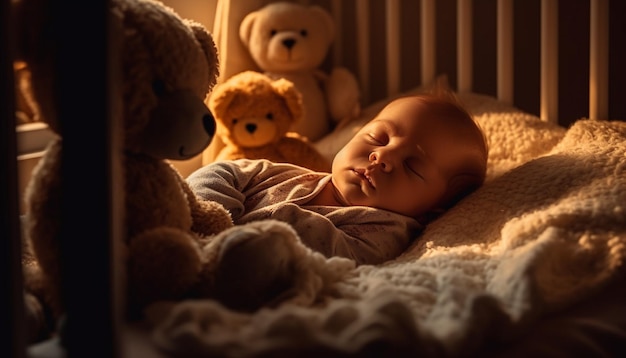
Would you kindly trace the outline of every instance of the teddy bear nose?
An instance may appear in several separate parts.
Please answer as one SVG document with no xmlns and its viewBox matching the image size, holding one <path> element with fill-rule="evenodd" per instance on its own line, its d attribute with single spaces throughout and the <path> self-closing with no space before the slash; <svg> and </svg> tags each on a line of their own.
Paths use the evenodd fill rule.
<svg viewBox="0 0 626 358">
<path fill-rule="evenodd" d="M 255 124 L 249 123 L 251 124 L 246 124 L 245 128 L 247 129 L 245 130 L 251 134 L 255 132 L 257 128 L 257 125 Z"/>
<path fill-rule="evenodd" d="M 208 135 L 212 137 L 215 133 L 216 129 L 216 123 L 213 115 L 209 112 L 202 117 L 203 125 L 204 128 Z"/>
<path fill-rule="evenodd" d="M 282 41 L 283 45 L 289 49 L 290 49 L 295 45 L 296 41 L 297 40 L 293 39 L 289 38 Z"/>
</svg>

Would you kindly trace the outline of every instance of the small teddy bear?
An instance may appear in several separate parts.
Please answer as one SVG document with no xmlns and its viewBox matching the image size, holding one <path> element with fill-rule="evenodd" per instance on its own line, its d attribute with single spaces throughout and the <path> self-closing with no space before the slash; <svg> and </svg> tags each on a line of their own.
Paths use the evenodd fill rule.
<svg viewBox="0 0 626 358">
<path fill-rule="evenodd" d="M 273 80 L 264 74 L 253 71 L 245 71 L 231 77 L 225 82 L 217 86 L 210 97 L 209 106 L 217 121 L 217 134 L 226 145 L 218 154 L 216 160 L 230 160 L 243 158 L 256 159 L 266 159 L 276 162 L 286 162 L 309 168 L 315 171 L 330 171 L 330 164 L 310 143 L 308 139 L 294 132 L 288 132 L 291 125 L 301 119 L 303 110 L 300 93 L 290 81 L 283 79 Z"/>
<path fill-rule="evenodd" d="M 135 311 L 157 300 L 182 298 L 195 291 L 205 273 L 206 262 L 202 248 L 208 238 L 233 226 L 230 214 L 219 203 L 198 200 L 179 173 L 167 160 L 172 159 L 181 160 L 190 158 L 202 152 L 211 141 L 215 133 L 215 121 L 204 102 L 217 77 L 218 67 L 216 49 L 211 36 L 201 24 L 182 19 L 170 8 L 155 0 L 111 0 L 110 8 L 119 50 L 121 64 L 121 128 L 124 132 L 122 146 L 124 213 L 124 257 L 116 257 L 124 264 L 128 311 Z M 18 28 L 25 41 L 20 41 L 18 55 L 27 65 L 32 74 L 31 90 L 42 119 L 59 136 L 51 142 L 33 173 L 25 194 L 25 235 L 29 241 L 25 247 L 32 248 L 32 259 L 27 256 L 25 286 L 28 291 L 40 296 L 58 318 L 64 313 L 64 304 L 60 290 L 61 268 L 59 253 L 61 230 L 59 216 L 62 199 L 58 193 L 63 181 L 60 160 L 64 149 L 61 129 L 64 119 L 56 114 L 53 99 L 55 76 L 48 46 L 33 47 L 46 39 L 36 40 L 42 34 L 24 17 L 18 16 L 22 21 Z M 21 0 L 16 6 L 18 14 L 25 14 L 42 1 Z M 89 210 L 88 200 L 84 206 L 75 210 Z"/>
<path fill-rule="evenodd" d="M 311 6 L 287 2 L 273 2 L 245 16 L 239 27 L 240 39 L 259 68 L 273 78 L 284 78 L 294 83 L 302 95 L 304 106 L 304 119 L 292 125 L 291 130 L 300 134 L 315 142 L 330 132 L 334 126 L 357 117 L 360 111 L 360 90 L 355 76 L 344 67 L 334 67 L 329 75 L 320 68 L 335 37 L 335 28 L 333 20 L 329 13 L 319 6 Z"/>
</svg>

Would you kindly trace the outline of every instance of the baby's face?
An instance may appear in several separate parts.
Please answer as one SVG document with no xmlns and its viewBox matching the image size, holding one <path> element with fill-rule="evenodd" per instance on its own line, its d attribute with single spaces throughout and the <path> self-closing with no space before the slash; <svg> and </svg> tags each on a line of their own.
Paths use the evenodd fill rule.
<svg viewBox="0 0 626 358">
<path fill-rule="evenodd" d="M 439 121 L 426 104 L 414 98 L 402 98 L 391 103 L 357 133 L 335 157 L 332 167 L 332 182 L 335 188 L 337 198 L 345 205 L 357 205 L 375 207 L 392 211 L 412 217 L 418 217 L 437 207 L 446 192 L 448 182 L 455 169 L 461 166 L 469 151 L 475 150 L 475 142 L 468 140 L 463 128 L 445 121 Z"/>
</svg>

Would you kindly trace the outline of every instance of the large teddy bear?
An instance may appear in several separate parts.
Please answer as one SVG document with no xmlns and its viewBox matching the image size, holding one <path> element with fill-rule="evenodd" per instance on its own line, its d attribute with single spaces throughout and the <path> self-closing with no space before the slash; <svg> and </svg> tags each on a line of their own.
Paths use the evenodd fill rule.
<svg viewBox="0 0 626 358">
<path fill-rule="evenodd" d="M 266 159 L 276 162 L 286 162 L 309 168 L 316 171 L 330 171 L 330 164 L 310 143 L 307 138 L 289 130 L 291 124 L 300 120 L 303 112 L 301 94 L 290 81 L 284 79 L 272 80 L 264 74 L 254 71 L 245 71 L 230 78 L 215 89 L 210 98 L 209 106 L 217 121 L 217 134 L 226 145 L 218 154 L 216 160 L 230 160 L 243 158 L 256 159 Z"/>
<path fill-rule="evenodd" d="M 215 121 L 204 102 L 217 77 L 218 69 L 216 50 L 211 36 L 200 24 L 182 19 L 169 8 L 154 0 L 111 0 L 111 13 L 116 25 L 121 61 L 121 125 L 123 132 L 124 213 L 124 255 L 113 260 L 123 262 L 127 309 L 131 316 L 137 316 L 151 303 L 162 300 L 176 300 L 191 297 L 215 297 L 238 309 L 257 307 L 285 287 L 275 282 L 290 282 L 282 278 L 289 273 L 290 258 L 274 261 L 275 255 L 285 252 L 283 240 L 297 241 L 297 236 L 288 224 L 271 221 L 258 222 L 245 227 L 233 226 L 231 216 L 220 204 L 198 200 L 183 179 L 167 159 L 186 159 L 198 154 L 209 144 L 215 133 Z M 30 12 L 46 0 L 21 0 L 15 4 L 20 36 L 18 57 L 26 63 L 32 74 L 31 91 L 43 119 L 59 136 L 50 143 L 33 174 L 25 195 L 26 209 L 24 224 L 26 241 L 23 258 L 29 317 L 36 319 L 41 310 L 33 296 L 45 307 L 50 307 L 53 322 L 65 313 L 61 290 L 60 235 L 60 214 L 63 200 L 58 193 L 62 183 L 60 158 L 63 150 L 62 121 L 55 111 L 53 91 L 57 79 L 48 45 L 36 23 L 45 29 L 47 13 Z M 262 251 L 256 246 L 261 246 L 268 252 L 256 262 L 247 257 Z M 45 322 L 33 322 L 31 331 L 42 329 Z M 76 210 L 100 211 L 87 205 Z M 39 13 L 37 21 L 26 14 Z M 233 263 L 246 263 L 239 270 Z M 261 270 L 265 276 L 256 277 Z"/>
<path fill-rule="evenodd" d="M 320 68 L 335 37 L 335 28 L 333 20 L 329 13 L 319 6 L 310 6 L 287 2 L 274 2 L 246 15 L 240 26 L 240 38 L 258 67 L 272 78 L 284 78 L 294 83 L 302 95 L 304 106 L 304 119 L 293 125 L 291 129 L 315 142 L 330 132 L 334 126 L 357 116 L 360 111 L 360 90 L 355 76 L 344 67 L 333 67 L 329 75 Z"/>
<path fill-rule="evenodd" d="M 211 141 L 215 133 L 215 121 L 205 103 L 207 95 L 216 81 L 218 70 L 216 49 L 211 35 L 198 23 L 182 19 L 171 9 L 154 0 L 112 0 L 110 9 L 119 47 L 120 61 L 122 101 L 120 128 L 123 132 L 122 141 L 123 153 L 121 158 L 124 188 L 124 270 L 129 311 L 138 310 L 156 300 L 184 298 L 204 288 L 202 280 L 206 275 L 207 258 L 201 249 L 208 238 L 233 226 L 230 214 L 218 203 L 197 200 L 186 183 L 167 159 L 185 160 L 201 153 Z M 63 138 L 59 135 L 48 146 L 33 174 L 25 193 L 26 213 L 24 222 L 27 241 L 24 257 L 25 288 L 50 306 L 55 318 L 60 317 L 65 310 L 60 289 L 62 280 L 59 248 L 61 240 L 60 213 L 63 199 L 58 194 L 62 188 L 61 165 Z M 18 56 L 27 64 L 32 74 L 31 88 L 42 118 L 55 133 L 61 134 L 63 118 L 58 117 L 52 100 L 56 73 L 53 66 L 53 53 L 45 51 L 53 47 L 40 29 L 47 25 L 46 12 L 32 11 L 46 0 L 21 0 L 16 5 L 20 36 Z M 90 208 L 86 197 L 86 205 L 75 210 L 92 210 L 96 216 L 102 208 Z M 76 175 L 82 175 L 77 167 Z"/>
</svg>

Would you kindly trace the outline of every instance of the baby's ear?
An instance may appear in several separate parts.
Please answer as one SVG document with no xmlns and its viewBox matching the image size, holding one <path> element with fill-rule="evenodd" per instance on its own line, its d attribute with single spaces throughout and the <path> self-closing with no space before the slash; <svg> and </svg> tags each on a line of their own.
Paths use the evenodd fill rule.
<svg viewBox="0 0 626 358">
<path fill-rule="evenodd" d="M 463 174 L 458 174 L 449 180 L 447 187 L 447 190 L 442 199 L 439 206 L 447 209 L 453 206 L 458 202 L 481 186 L 484 180 L 479 175 L 467 173 Z"/>
</svg>

